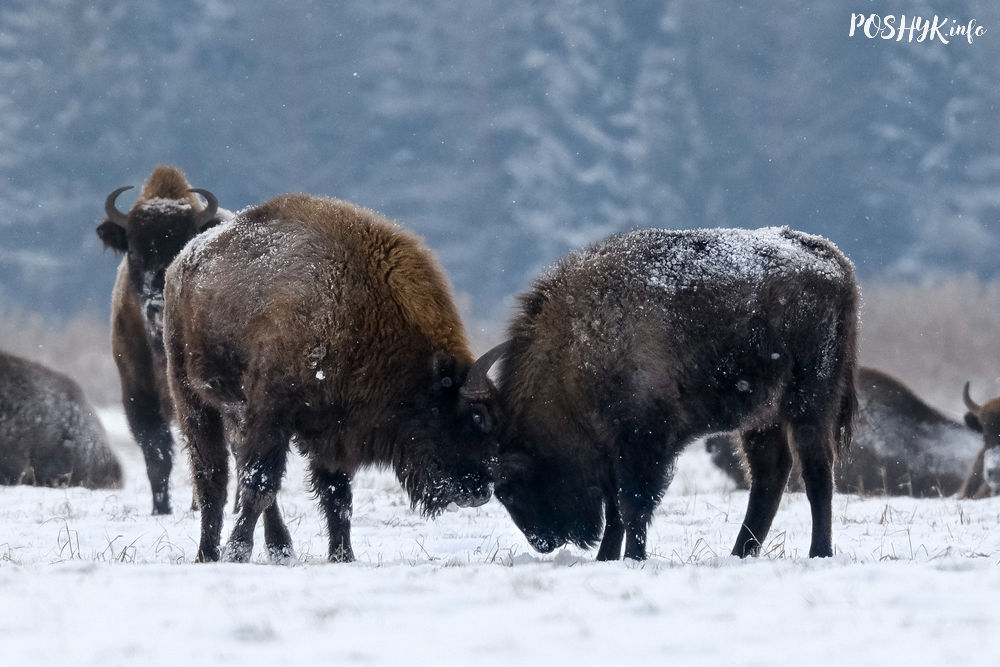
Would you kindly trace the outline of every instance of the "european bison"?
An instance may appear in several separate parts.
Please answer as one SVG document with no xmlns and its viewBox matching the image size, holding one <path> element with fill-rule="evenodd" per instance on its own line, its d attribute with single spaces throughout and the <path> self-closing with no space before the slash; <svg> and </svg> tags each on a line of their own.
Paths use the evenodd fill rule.
<svg viewBox="0 0 1000 667">
<path fill-rule="evenodd" d="M 107 218 L 96 229 L 106 248 L 125 255 L 119 266 L 112 296 L 112 349 L 120 377 L 124 410 L 133 436 L 142 449 L 153 494 L 153 514 L 171 514 L 169 483 L 173 454 L 173 442 L 169 427 L 172 417 L 172 409 L 166 380 L 163 341 L 163 289 L 166 268 L 186 243 L 197 234 L 219 223 L 229 213 L 219 208 L 216 198 L 207 190 L 191 189 L 185 176 L 178 168 L 160 165 L 155 169 L 129 213 L 121 213 L 114 204 L 117 197 L 132 186 L 120 187 L 108 196 L 105 203 Z M 196 194 L 202 194 L 209 204 L 205 209 Z"/>
<path fill-rule="evenodd" d="M 121 487 L 121 467 L 109 446 L 104 429 L 76 382 L 40 364 L 0 351 L 0 485 L 25 484 L 51 487 L 80 486 L 93 489 Z"/>
<path fill-rule="evenodd" d="M 740 429 L 752 477 L 748 509 L 732 553 L 741 557 L 759 552 L 777 510 L 792 463 L 789 441 L 798 453 L 812 512 L 811 556 L 831 556 L 832 464 L 836 451 L 848 447 L 855 404 L 854 382 L 858 296 L 852 264 L 829 241 L 782 227 L 753 231 L 726 229 L 684 231 L 640 230 L 614 236 L 560 261 L 521 298 L 521 309 L 510 325 L 499 381 L 499 468 L 495 493 L 534 548 L 546 553 L 569 541 L 588 548 L 602 536 L 597 560 L 619 559 L 624 534 L 626 558 L 646 558 L 646 532 L 653 511 L 671 480 L 674 461 L 684 444 L 700 434 Z"/>
<path fill-rule="evenodd" d="M 965 426 L 926 404 L 900 381 L 874 368 L 859 367 L 856 382 L 858 406 L 850 452 L 837 460 L 834 471 L 837 490 L 846 493 L 900 495 L 920 497 L 940 497 L 954 494 L 964 482 L 970 462 L 982 445 L 982 438 Z M 706 442 L 713 461 L 733 479 L 740 488 L 748 488 L 743 464 L 737 452 L 736 436 L 724 435 L 711 436 Z M 789 490 L 802 491 L 793 472 L 788 485 Z"/>
<path fill-rule="evenodd" d="M 983 405 L 979 405 L 972 400 L 969 393 L 970 385 L 967 381 L 963 389 L 963 400 L 968 410 L 965 416 L 965 422 L 971 428 L 981 434 L 981 448 L 975 458 L 973 466 L 959 492 L 960 498 L 982 498 L 1000 494 L 1000 398 L 991 399 Z"/>
<path fill-rule="evenodd" d="M 274 501 L 284 473 L 290 439 L 308 459 L 312 485 L 327 520 L 330 561 L 351 561 L 352 476 L 362 466 L 391 466 L 416 507 L 433 516 L 452 502 L 465 506 L 486 503 L 492 492 L 488 433 L 494 418 L 480 396 L 464 391 L 466 377 L 486 372 L 473 367 L 473 359 L 445 277 L 430 252 L 418 238 L 371 211 L 340 200 L 298 194 L 281 196 L 241 212 L 231 224 L 200 236 L 184 250 L 167 273 L 166 340 L 170 384 L 182 432 L 187 440 L 202 523 L 198 560 L 217 560 L 228 476 L 228 442 L 237 459 L 239 512 L 223 558 L 241 562 L 250 559 L 255 523 L 264 511 L 265 539 L 273 562 L 292 558 L 292 544 Z"/>
</svg>

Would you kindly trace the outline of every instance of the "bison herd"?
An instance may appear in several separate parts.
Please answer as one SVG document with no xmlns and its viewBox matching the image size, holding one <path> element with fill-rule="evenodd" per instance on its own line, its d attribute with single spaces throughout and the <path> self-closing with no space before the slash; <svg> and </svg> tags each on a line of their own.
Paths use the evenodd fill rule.
<svg viewBox="0 0 1000 667">
<path fill-rule="evenodd" d="M 673 231 L 646 229 L 612 236 L 559 260 L 521 296 L 503 343 L 474 359 L 446 276 L 422 240 L 372 211 L 341 200 L 299 194 L 279 196 L 232 216 L 208 190 L 192 188 L 178 168 L 159 166 L 127 214 L 116 208 L 122 187 L 109 194 L 97 233 L 105 246 L 123 255 L 112 295 L 112 350 L 120 376 L 125 417 L 146 461 L 154 515 L 172 512 L 168 483 L 174 461 L 173 423 L 184 437 L 201 525 L 198 561 L 249 561 L 255 527 L 262 517 L 269 558 L 278 564 L 294 558 L 294 546 L 276 500 L 292 445 L 307 459 L 311 485 L 327 523 L 330 561 L 351 561 L 352 477 L 364 466 L 392 469 L 414 506 L 431 517 L 450 505 L 477 506 L 496 496 L 534 549 L 546 553 L 566 543 L 598 548 L 598 560 L 647 557 L 647 528 L 685 445 L 704 435 L 713 460 L 750 494 L 733 553 L 741 557 L 759 553 L 786 487 L 806 492 L 813 520 L 809 556 L 832 556 L 831 509 L 833 491 L 979 498 L 1000 493 L 1000 398 L 978 404 L 964 387 L 965 425 L 929 407 L 901 383 L 873 368 L 856 367 L 859 297 L 852 263 L 829 241 L 786 228 Z M 121 471 L 94 412 L 73 380 L 32 362 L 0 353 L 0 484 L 121 486 Z M 232 454 L 236 476 L 235 520 L 227 542 L 220 544 Z"/>
</svg>

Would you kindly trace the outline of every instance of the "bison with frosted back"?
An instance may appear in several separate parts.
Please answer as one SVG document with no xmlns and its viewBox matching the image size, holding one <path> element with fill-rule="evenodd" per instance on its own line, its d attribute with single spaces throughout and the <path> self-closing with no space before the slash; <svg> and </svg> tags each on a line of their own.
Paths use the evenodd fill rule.
<svg viewBox="0 0 1000 667">
<path fill-rule="evenodd" d="M 68 377 L 44 366 L 0 351 L 0 485 L 25 484 L 50 487 L 81 486 L 92 489 L 121 487 L 122 475 L 120 464 L 111 450 L 103 427 L 78 384 Z"/>
<path fill-rule="evenodd" d="M 173 458 L 173 441 L 169 426 L 172 419 L 172 408 L 166 380 L 163 341 L 163 289 L 166 268 L 185 244 L 196 235 L 228 218 L 229 212 L 218 208 L 216 197 L 206 190 L 191 188 L 184 174 L 178 168 L 160 165 L 156 168 L 144 186 L 139 197 L 127 214 L 118 210 L 115 203 L 118 196 L 132 186 L 119 187 L 107 197 L 105 204 L 107 218 L 97 228 L 97 234 L 106 247 L 124 255 L 119 267 L 112 295 L 112 349 L 121 381 L 123 406 L 130 429 L 144 456 L 153 499 L 152 514 L 169 514 L 172 510 L 169 489 L 169 480 Z M 198 193 L 207 198 L 207 208 L 201 204 Z"/>
<path fill-rule="evenodd" d="M 941 497 L 955 494 L 962 485 L 972 461 L 982 446 L 982 437 L 965 425 L 950 418 L 927 404 L 899 380 L 874 368 L 860 367 L 857 374 L 858 408 L 850 452 L 838 459 L 834 469 L 837 490 L 841 492 L 875 495 L 879 494 L 924 497 Z M 719 434 L 707 438 L 706 445 L 714 463 L 729 475 L 739 488 L 748 488 L 744 463 L 740 459 L 737 435 Z M 793 473 L 789 481 L 788 490 L 802 491 L 801 483 Z"/>
<path fill-rule="evenodd" d="M 699 435 L 725 430 L 740 430 L 752 480 L 748 508 L 732 552 L 740 557 L 757 553 L 771 526 L 792 464 L 791 445 L 799 457 L 812 512 L 811 556 L 831 556 L 832 465 L 837 451 L 848 447 L 855 404 L 854 381 L 858 296 L 852 264 L 829 241 L 781 227 L 758 230 L 635 231 L 614 236 L 559 261 L 520 298 L 520 311 L 509 326 L 509 340 L 493 352 L 503 357 L 496 396 L 499 415 L 499 468 L 495 493 L 534 548 L 546 553 L 569 541 L 586 548 L 600 542 L 597 559 L 615 559 L 624 557 L 641 560 L 647 553 L 647 526 L 671 478 L 674 462 L 683 445 Z"/>
<path fill-rule="evenodd" d="M 494 418 L 485 402 L 465 391 L 466 378 L 486 373 L 475 365 L 446 279 L 430 252 L 418 238 L 371 211 L 340 200 L 288 194 L 241 212 L 231 224 L 197 237 L 168 270 L 166 301 L 166 343 L 170 384 L 182 432 L 186 436 L 202 521 L 198 560 L 247 561 L 251 556 L 254 527 L 263 512 L 265 539 L 272 562 L 284 562 L 295 555 L 275 502 L 292 440 L 308 460 L 311 482 L 327 522 L 330 560 L 347 562 L 355 558 L 350 537 L 353 474 L 363 466 L 390 466 L 414 503 L 433 516 L 453 502 L 463 506 L 486 503 L 492 492 L 490 431 Z M 239 512 L 223 554 L 219 549 L 231 449 L 237 459 Z"/>
</svg>

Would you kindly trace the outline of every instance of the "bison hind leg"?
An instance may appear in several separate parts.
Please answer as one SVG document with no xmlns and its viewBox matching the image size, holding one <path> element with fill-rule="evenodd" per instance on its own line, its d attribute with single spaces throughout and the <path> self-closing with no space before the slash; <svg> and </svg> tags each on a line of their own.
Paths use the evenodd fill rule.
<svg viewBox="0 0 1000 667">
<path fill-rule="evenodd" d="M 769 428 L 744 432 L 742 442 L 750 477 L 750 491 L 747 510 L 732 553 L 741 558 L 753 555 L 758 555 L 778 508 L 792 465 L 792 460 L 784 429 L 780 426 L 773 426 Z"/>
<path fill-rule="evenodd" d="M 833 555 L 832 544 L 832 500 L 834 484 L 833 477 L 834 444 L 832 427 L 824 426 L 822 421 L 799 421 L 791 425 L 789 429 L 800 461 L 803 483 L 810 504 L 812 523 L 812 533 L 809 557 L 829 557 Z"/>
<path fill-rule="evenodd" d="M 237 464 L 240 500 L 239 511 L 222 559 L 229 562 L 248 562 L 252 553 L 254 529 L 262 513 L 266 513 L 265 524 L 265 536 L 270 552 L 280 557 L 286 551 L 289 558 L 293 557 L 290 536 L 277 508 L 276 497 L 286 468 L 288 445 L 288 434 L 281 428 L 272 425 L 264 429 L 262 436 L 256 439 L 251 435 L 237 445 Z M 256 453 L 247 453 L 247 444 L 255 444 Z"/>
</svg>

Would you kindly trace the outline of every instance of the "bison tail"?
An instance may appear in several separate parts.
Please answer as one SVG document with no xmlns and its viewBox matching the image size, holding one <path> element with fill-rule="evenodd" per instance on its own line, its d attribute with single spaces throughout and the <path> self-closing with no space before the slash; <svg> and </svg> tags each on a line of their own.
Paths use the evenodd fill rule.
<svg viewBox="0 0 1000 667">
<path fill-rule="evenodd" d="M 842 316 L 842 328 L 845 343 L 841 352 L 841 358 L 839 366 L 839 379 L 841 395 L 839 411 L 835 425 L 835 441 L 837 454 L 847 453 L 852 441 L 854 420 L 857 412 L 858 404 L 856 385 L 858 318 L 857 297 L 855 292 L 855 298 Z"/>
</svg>

